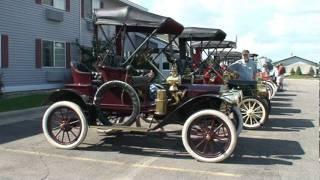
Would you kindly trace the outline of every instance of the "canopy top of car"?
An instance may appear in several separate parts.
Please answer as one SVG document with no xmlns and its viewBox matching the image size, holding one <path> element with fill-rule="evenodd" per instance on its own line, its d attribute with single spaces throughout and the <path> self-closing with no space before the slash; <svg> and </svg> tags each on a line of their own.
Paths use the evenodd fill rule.
<svg viewBox="0 0 320 180">
<path fill-rule="evenodd" d="M 172 34 L 179 35 L 183 31 L 184 27 L 173 19 L 169 17 L 162 16 L 148 12 L 132 7 L 127 6 L 125 7 L 120 7 L 108 9 L 100 9 L 95 11 L 95 25 L 106 25 L 125 26 L 128 32 L 135 32 L 150 33 L 157 29 L 157 33 L 166 34 Z"/>
<path fill-rule="evenodd" d="M 258 57 L 259 55 L 255 53 L 250 53 L 250 57 Z"/>
<path fill-rule="evenodd" d="M 194 42 L 190 45 L 194 48 L 206 49 L 221 48 L 225 49 L 226 48 L 236 48 L 236 42 L 230 41 L 199 41 L 195 42 Z"/>
<path fill-rule="evenodd" d="M 194 27 L 185 27 L 182 33 L 180 34 L 179 39 L 182 39 L 186 41 L 223 41 L 225 38 L 226 37 L 226 33 L 223 31 L 219 29 L 206 28 Z"/>
</svg>

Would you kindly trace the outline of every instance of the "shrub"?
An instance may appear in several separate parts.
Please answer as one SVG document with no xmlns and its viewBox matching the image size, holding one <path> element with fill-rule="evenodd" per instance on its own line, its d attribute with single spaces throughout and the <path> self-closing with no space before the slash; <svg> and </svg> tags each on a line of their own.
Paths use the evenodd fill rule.
<svg viewBox="0 0 320 180">
<path fill-rule="evenodd" d="M 296 75 L 302 75 L 302 74 L 300 66 L 298 66 L 296 71 Z"/>
<path fill-rule="evenodd" d="M 290 72 L 290 75 L 295 75 L 296 73 L 293 67 Z"/>
<path fill-rule="evenodd" d="M 312 68 L 314 67 L 310 67 L 308 74 L 311 76 L 313 76 L 315 73 L 314 69 Z"/>
</svg>

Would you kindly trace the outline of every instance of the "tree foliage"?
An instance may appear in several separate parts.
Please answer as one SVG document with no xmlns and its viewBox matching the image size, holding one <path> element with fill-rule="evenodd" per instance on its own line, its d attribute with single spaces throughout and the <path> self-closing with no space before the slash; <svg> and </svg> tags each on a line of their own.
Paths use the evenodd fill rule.
<svg viewBox="0 0 320 180">
<path fill-rule="evenodd" d="M 302 72 L 300 66 L 298 66 L 296 71 L 296 75 L 302 75 Z"/>
<path fill-rule="evenodd" d="M 295 75 L 296 73 L 293 67 L 290 72 L 290 75 Z"/>
<path fill-rule="evenodd" d="M 316 73 L 315 72 L 312 66 L 311 66 L 308 73 L 311 77 L 312 76 Z"/>
</svg>

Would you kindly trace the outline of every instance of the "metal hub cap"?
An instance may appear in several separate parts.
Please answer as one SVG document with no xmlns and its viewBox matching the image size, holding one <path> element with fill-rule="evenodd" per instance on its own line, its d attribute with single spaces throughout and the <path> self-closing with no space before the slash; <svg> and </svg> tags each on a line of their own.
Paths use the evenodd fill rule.
<svg viewBox="0 0 320 180">
<path fill-rule="evenodd" d="M 211 141 L 213 139 L 211 135 L 208 133 L 207 133 L 205 137 L 205 138 L 207 141 Z"/>
<path fill-rule="evenodd" d="M 60 128 L 64 131 L 70 131 L 72 128 L 69 122 L 67 121 L 62 121 L 61 125 L 60 123 Z"/>
<path fill-rule="evenodd" d="M 248 116 L 252 116 L 254 114 L 254 110 L 253 109 L 249 109 L 246 113 Z"/>
</svg>

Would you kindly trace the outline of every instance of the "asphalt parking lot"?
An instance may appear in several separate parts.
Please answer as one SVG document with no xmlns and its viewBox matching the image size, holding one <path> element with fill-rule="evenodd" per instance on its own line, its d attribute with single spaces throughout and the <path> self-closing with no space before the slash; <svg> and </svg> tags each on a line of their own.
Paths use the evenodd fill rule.
<svg viewBox="0 0 320 180">
<path fill-rule="evenodd" d="M 253 131 L 244 130 L 239 139 L 237 147 L 232 157 L 221 163 L 205 163 L 197 162 L 185 152 L 179 135 L 173 134 L 163 137 L 156 135 L 135 135 L 125 134 L 117 136 L 106 136 L 91 129 L 84 143 L 75 150 L 63 150 L 57 149 L 48 144 L 42 133 L 40 116 L 27 115 L 16 117 L 8 117 L 0 119 L 0 179 L 122 179 L 168 179 L 255 179 L 319 179 L 319 82 L 312 80 L 286 80 L 285 92 L 279 92 L 272 101 L 272 110 L 270 119 L 262 129 Z"/>
</svg>

